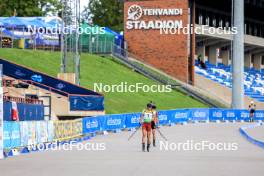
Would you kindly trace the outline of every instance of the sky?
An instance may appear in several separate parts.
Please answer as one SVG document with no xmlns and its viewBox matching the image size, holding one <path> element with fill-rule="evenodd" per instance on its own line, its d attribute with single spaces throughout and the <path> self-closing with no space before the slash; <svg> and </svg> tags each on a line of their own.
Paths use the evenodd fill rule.
<svg viewBox="0 0 264 176">
<path fill-rule="evenodd" d="M 81 7 L 80 11 L 82 12 L 84 9 L 84 7 L 88 5 L 89 0 L 80 0 L 80 9 Z"/>
</svg>

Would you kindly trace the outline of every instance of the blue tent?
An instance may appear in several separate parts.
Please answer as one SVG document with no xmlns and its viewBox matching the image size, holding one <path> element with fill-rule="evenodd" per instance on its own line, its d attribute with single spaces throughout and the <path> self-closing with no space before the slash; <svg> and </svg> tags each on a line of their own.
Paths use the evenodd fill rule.
<svg viewBox="0 0 264 176">
<path fill-rule="evenodd" d="M 115 35 L 116 36 L 120 35 L 120 34 L 114 31 L 107 27 L 105 27 L 105 31 L 109 32 Z"/>
<path fill-rule="evenodd" d="M 0 27 L 3 27 L 4 25 L 0 20 Z"/>
<path fill-rule="evenodd" d="M 3 35 L 14 39 L 18 39 L 23 38 L 23 37 L 13 34 L 15 33 L 9 30 L 5 29 L 2 31 L 2 33 Z"/>
<path fill-rule="evenodd" d="M 29 25 L 30 25 L 29 23 L 24 20 L 22 20 L 18 18 L 13 16 L 14 17 L 5 18 L 7 19 L 2 20 L 2 22 L 4 25 L 4 27 L 9 28 L 25 28 Z"/>
<path fill-rule="evenodd" d="M 36 19 L 34 19 L 27 22 L 32 26 L 36 26 L 38 28 L 42 28 L 40 27 L 45 28 L 46 26 L 46 25 L 43 21 Z"/>
<path fill-rule="evenodd" d="M 39 19 L 34 19 L 27 22 L 32 26 L 36 26 L 38 28 L 42 28 L 40 27 L 45 28 L 52 28 L 56 27 L 51 24 L 47 23 L 46 24 L 43 20 Z"/>
<path fill-rule="evenodd" d="M 63 26 L 56 20 L 51 20 L 53 21 L 49 21 L 49 22 L 45 24 L 49 25 L 50 28 L 59 29 Z"/>
</svg>

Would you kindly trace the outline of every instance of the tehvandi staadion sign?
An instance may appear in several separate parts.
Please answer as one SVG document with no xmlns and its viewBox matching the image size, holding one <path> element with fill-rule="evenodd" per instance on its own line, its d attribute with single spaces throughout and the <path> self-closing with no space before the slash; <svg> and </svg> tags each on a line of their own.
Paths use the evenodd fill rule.
<svg viewBox="0 0 264 176">
<path fill-rule="evenodd" d="M 183 9 L 181 8 L 162 9 L 160 8 L 145 8 L 141 6 L 137 5 L 131 5 L 128 9 L 127 14 L 126 29 L 130 30 L 133 29 L 146 29 L 144 30 L 153 29 L 159 29 L 178 28 L 182 28 L 183 26 L 183 21 L 181 20 L 150 20 L 146 21 L 141 19 L 144 16 L 154 16 L 158 17 L 165 16 L 182 16 L 183 14 Z"/>
</svg>

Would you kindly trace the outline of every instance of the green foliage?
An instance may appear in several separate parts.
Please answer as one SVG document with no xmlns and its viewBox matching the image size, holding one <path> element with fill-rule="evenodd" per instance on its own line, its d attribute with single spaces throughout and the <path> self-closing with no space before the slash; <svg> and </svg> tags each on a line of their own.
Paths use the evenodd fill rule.
<svg viewBox="0 0 264 176">
<path fill-rule="evenodd" d="M 123 2 L 119 0 L 90 0 L 88 5 L 82 14 L 84 22 L 90 20 L 87 18 L 91 18 L 94 24 L 101 26 L 111 27 L 110 28 L 116 31 L 123 31 L 123 13 L 124 9 Z"/>
<path fill-rule="evenodd" d="M 58 9 L 59 5 L 59 1 L 57 0 L 0 0 L 0 16 L 6 16 L 6 17 L 15 15 L 23 17 L 24 16 L 44 16 L 48 13 L 55 13 Z"/>
</svg>

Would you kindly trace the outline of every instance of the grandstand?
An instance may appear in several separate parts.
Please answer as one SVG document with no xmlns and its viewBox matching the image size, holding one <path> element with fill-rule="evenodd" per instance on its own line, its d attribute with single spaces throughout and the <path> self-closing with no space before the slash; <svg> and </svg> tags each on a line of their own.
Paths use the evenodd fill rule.
<svg viewBox="0 0 264 176">
<path fill-rule="evenodd" d="M 263 81 L 262 83 L 263 75 L 262 71 L 264 58 L 263 60 L 264 51 L 263 18 L 255 14 L 263 9 L 263 5 L 262 1 L 253 1 L 255 2 L 246 1 L 245 12 L 245 33 L 244 48 L 245 52 L 244 57 L 245 72 L 244 73 L 244 95 L 245 93 L 244 102 L 245 109 L 251 100 L 256 100 L 260 109 L 264 108 L 263 103 L 264 98 L 263 93 Z M 217 34 L 212 35 L 207 31 L 202 34 L 196 35 L 196 53 L 195 58 L 199 58 L 206 65 L 207 69 L 202 69 L 198 67 L 199 63 L 196 60 L 195 68 L 195 72 L 201 75 L 205 78 L 212 80 L 228 88 L 232 88 L 232 43 L 233 39 L 231 35 L 222 30 L 221 35 Z M 232 27 L 231 8 L 232 10 L 231 1 L 225 4 L 219 3 L 214 3 L 198 0 L 196 3 L 195 21 L 197 26 L 203 26 L 209 29 L 209 27 L 230 29 Z M 201 78 L 196 74 L 197 86 L 203 86 L 198 82 Z M 225 89 L 231 97 L 231 89 Z M 231 100 L 227 100 L 231 105 Z M 213 90 L 219 92 L 219 90 Z"/>
</svg>

